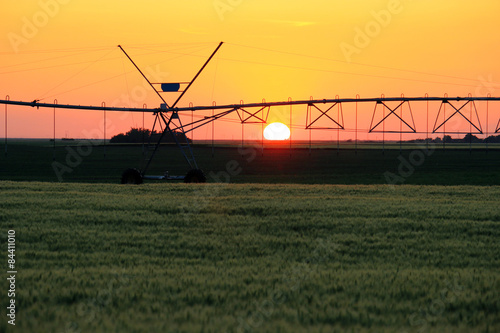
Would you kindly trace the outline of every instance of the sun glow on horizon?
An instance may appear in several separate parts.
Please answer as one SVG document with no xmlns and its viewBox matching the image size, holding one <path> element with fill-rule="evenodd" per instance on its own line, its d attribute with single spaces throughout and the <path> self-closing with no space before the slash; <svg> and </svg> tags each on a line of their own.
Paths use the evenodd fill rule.
<svg viewBox="0 0 500 333">
<path fill-rule="evenodd" d="M 280 122 L 276 122 L 269 124 L 264 130 L 264 136 L 266 140 L 275 141 L 281 141 L 288 140 L 290 137 L 291 133 L 289 128 L 284 124 Z"/>
</svg>

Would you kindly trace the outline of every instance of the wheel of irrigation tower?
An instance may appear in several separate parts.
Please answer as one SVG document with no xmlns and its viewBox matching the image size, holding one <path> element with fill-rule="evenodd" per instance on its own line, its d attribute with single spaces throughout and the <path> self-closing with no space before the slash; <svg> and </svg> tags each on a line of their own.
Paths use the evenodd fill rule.
<svg viewBox="0 0 500 333">
<path fill-rule="evenodd" d="M 143 183 L 143 179 L 142 175 L 139 170 L 131 168 L 126 170 L 125 170 L 122 175 L 121 182 L 123 184 L 136 184 L 138 185 Z"/>
<path fill-rule="evenodd" d="M 206 177 L 203 171 L 199 169 L 193 169 L 189 171 L 185 177 L 184 180 L 185 183 L 205 183 L 206 181 Z"/>
</svg>

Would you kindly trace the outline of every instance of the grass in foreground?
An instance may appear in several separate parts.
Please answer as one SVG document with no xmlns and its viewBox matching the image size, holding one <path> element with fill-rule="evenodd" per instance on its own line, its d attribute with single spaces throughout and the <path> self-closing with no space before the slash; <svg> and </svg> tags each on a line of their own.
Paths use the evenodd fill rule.
<svg viewBox="0 0 500 333">
<path fill-rule="evenodd" d="M 16 230 L 18 279 L 16 298 L 18 308 L 17 327 L 8 327 L 4 314 L 0 327 L 2 332 L 377 332 L 494 332 L 500 330 L 500 270 L 499 187 L 380 186 L 233 185 L 213 184 L 188 186 L 183 184 L 151 184 L 140 186 L 0 182 L 0 224 L 4 241 L 10 228 Z"/>
</svg>

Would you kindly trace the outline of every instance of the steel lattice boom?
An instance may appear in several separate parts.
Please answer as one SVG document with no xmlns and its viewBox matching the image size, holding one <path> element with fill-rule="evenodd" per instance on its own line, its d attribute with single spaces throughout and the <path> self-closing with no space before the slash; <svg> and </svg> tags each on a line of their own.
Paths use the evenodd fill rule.
<svg viewBox="0 0 500 333">
<path fill-rule="evenodd" d="M 234 113 L 238 115 L 239 121 L 243 124 L 257 123 L 262 124 L 267 122 L 271 108 L 283 106 L 307 106 L 305 130 L 319 129 L 338 130 L 345 130 L 343 111 L 342 105 L 347 104 L 374 103 L 374 109 L 368 133 L 418 133 L 416 128 L 412 110 L 410 103 L 429 102 L 441 102 L 432 133 L 438 133 L 452 117 L 459 116 L 466 120 L 471 127 L 478 133 L 483 134 L 482 128 L 475 103 L 479 101 L 500 101 L 500 97 L 447 97 L 405 97 L 351 98 L 317 99 L 275 102 L 242 103 L 236 104 L 196 106 L 178 107 L 178 103 L 223 45 L 222 41 L 190 82 L 164 83 L 152 83 L 148 79 L 122 47 L 118 46 L 134 66 L 153 89 L 163 102 L 158 108 L 114 107 L 106 107 L 104 103 L 100 106 L 78 105 L 68 105 L 53 103 L 40 103 L 37 99 L 30 102 L 18 101 L 11 101 L 8 97 L 4 100 L 0 100 L 0 104 L 9 105 L 43 108 L 99 111 L 138 112 L 148 112 L 156 116 L 152 131 L 153 133 L 156 126 L 161 127 L 161 136 L 157 143 L 148 143 L 150 153 L 145 158 L 141 170 L 131 169 L 127 170 L 122 178 L 122 182 L 133 183 L 141 183 L 143 178 L 158 179 L 181 179 L 185 177 L 155 176 L 146 176 L 147 171 L 156 153 L 160 147 L 162 139 L 167 135 L 171 135 L 192 169 L 186 177 L 193 181 L 204 181 L 204 175 L 198 167 L 186 134 L 194 130 Z M 202 112 L 213 111 L 211 116 L 204 115 L 202 119 L 185 123 L 181 121 L 180 115 L 186 112 Z M 384 124 L 389 117 L 396 118 L 400 123 L 400 131 L 386 131 Z M 170 107 L 163 97 L 160 92 L 180 92 L 180 95 Z M 450 106 L 455 111 L 443 121 L 439 120 L 441 112 L 445 115 L 446 106 Z M 331 122 L 331 126 L 317 126 L 320 119 Z M 470 118 L 464 114 L 463 109 L 470 104 Z M 337 111 L 337 120 L 328 113 Z M 500 119 L 496 128 L 496 133 L 500 132 Z M 375 117 L 382 112 L 382 118 L 375 121 Z M 397 107 L 390 107 L 387 103 L 397 103 Z M 162 91 L 156 90 L 155 85 L 160 85 Z M 180 91 L 181 85 L 187 85 L 184 90 Z M 313 117 L 314 112 L 319 114 Z"/>
</svg>

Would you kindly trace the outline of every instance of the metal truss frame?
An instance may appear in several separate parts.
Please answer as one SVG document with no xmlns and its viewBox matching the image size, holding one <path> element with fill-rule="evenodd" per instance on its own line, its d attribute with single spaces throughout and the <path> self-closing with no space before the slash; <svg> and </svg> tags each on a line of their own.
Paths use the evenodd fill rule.
<svg viewBox="0 0 500 333">
<path fill-rule="evenodd" d="M 270 106 L 264 106 L 260 108 L 260 109 L 253 113 L 246 110 L 242 107 L 238 109 L 235 110 L 242 124 L 262 124 L 267 123 L 267 119 L 268 119 L 270 111 Z M 261 112 L 263 112 L 263 117 L 261 118 L 256 115 Z M 255 121 L 248 121 L 252 118 L 258 119 Z M 266 112 L 264 117 L 264 113 L 267 108 L 267 114 Z M 245 114 L 249 116 L 245 118 Z M 241 110 L 241 115 L 240 113 Z"/>
<path fill-rule="evenodd" d="M 167 115 L 162 112 L 155 113 L 155 119 L 151 133 L 154 133 L 157 126 L 159 126 L 161 131 L 160 137 L 156 143 L 151 142 L 152 136 L 151 134 L 149 138 L 147 153 L 144 157 L 144 160 L 141 169 L 142 176 L 144 177 L 161 145 L 162 141 L 166 135 L 170 134 L 181 152 L 186 161 L 192 169 L 197 169 L 198 167 L 192 148 L 187 137 L 186 132 L 179 116 L 177 112 L 173 112 Z"/>
<path fill-rule="evenodd" d="M 369 131 L 369 133 L 416 133 L 416 128 L 414 119 L 409 100 L 405 100 L 401 100 L 399 105 L 394 108 L 389 107 L 383 100 L 377 101 L 376 102 L 375 108 L 373 113 Z M 400 120 L 402 124 L 406 125 L 410 130 L 403 131 L 403 130 L 398 131 L 374 130 L 379 126 L 385 122 L 391 115 L 396 116 Z M 385 112 L 385 108 L 390 111 L 387 115 L 383 116 L 382 120 L 380 120 L 377 124 L 373 125 L 377 109 L 379 105 L 382 105 Z M 407 102 L 409 111 L 411 117 L 412 125 L 408 124 L 408 122 L 403 119 L 403 111 L 404 111 L 403 107 Z M 401 117 L 395 112 L 401 107 Z"/>
<path fill-rule="evenodd" d="M 307 106 L 306 121 L 306 125 L 305 130 L 345 130 L 344 123 L 344 119 L 343 114 L 342 103 L 338 102 L 334 102 L 328 109 L 324 110 L 320 109 L 315 103 L 309 103 Z M 332 121 L 338 127 L 314 127 L 313 125 L 323 117 L 325 117 Z M 328 111 L 329 113 L 338 104 L 339 119 L 337 121 L 328 115 Z M 313 114 L 313 108 L 319 111 L 319 116 L 312 120 Z"/>
<path fill-rule="evenodd" d="M 483 134 L 483 132 L 481 124 L 475 103 L 473 99 L 466 100 L 464 104 L 458 108 L 454 105 L 447 99 L 443 99 L 439 109 L 433 129 L 433 133 L 455 133 L 460 134 L 463 132 L 452 132 L 448 131 L 438 132 L 438 130 L 446 124 L 453 117 L 458 114 L 464 118 L 472 127 L 474 127 L 477 132 L 470 133 L 479 134 Z M 472 119 L 467 118 L 461 111 L 464 107 L 470 104 L 471 102 L 474 109 L 478 126 L 473 123 Z M 453 114 L 446 119 L 439 125 L 437 125 L 440 116 L 442 111 L 444 112 L 445 107 L 448 103 L 455 111 Z"/>
</svg>

